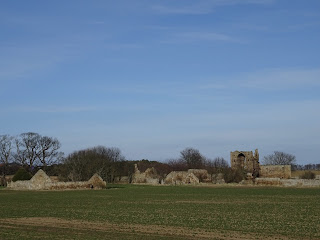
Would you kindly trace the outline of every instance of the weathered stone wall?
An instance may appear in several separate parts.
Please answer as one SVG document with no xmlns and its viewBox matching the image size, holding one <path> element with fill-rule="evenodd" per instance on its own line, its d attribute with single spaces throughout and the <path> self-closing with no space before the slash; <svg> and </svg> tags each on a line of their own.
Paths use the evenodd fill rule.
<svg viewBox="0 0 320 240">
<path fill-rule="evenodd" d="M 186 171 L 173 171 L 169 173 L 164 180 L 164 184 L 182 185 L 187 184 L 199 184 L 199 180 L 191 171 L 190 173 Z"/>
<path fill-rule="evenodd" d="M 212 182 L 212 178 L 211 177 L 209 173 L 208 175 L 208 171 L 204 169 L 188 169 L 188 173 L 192 173 L 198 178 L 200 182 L 205 182 L 207 183 Z"/>
<path fill-rule="evenodd" d="M 157 173 L 154 167 L 146 169 L 146 171 L 141 173 L 138 168 L 136 163 L 135 165 L 135 172 L 133 175 L 132 179 L 132 183 L 145 183 L 155 185 L 160 184 L 160 177 Z"/>
<path fill-rule="evenodd" d="M 225 184 L 224 175 L 223 173 L 219 173 L 217 174 L 213 174 L 212 177 L 212 183 L 217 184 Z"/>
<path fill-rule="evenodd" d="M 254 155 L 252 151 L 238 151 L 230 152 L 230 160 L 231 166 L 233 169 L 240 168 L 244 169 L 249 172 L 253 174 L 254 176 L 258 176 L 259 174 L 260 169 L 259 156 L 258 149 L 256 149 Z"/>
<path fill-rule="evenodd" d="M 320 180 L 314 179 L 293 179 L 273 178 L 256 178 L 255 180 L 255 184 L 258 185 L 270 185 L 274 186 L 293 187 L 320 187 Z"/>
<path fill-rule="evenodd" d="M 260 177 L 265 178 L 282 178 L 287 179 L 291 178 L 291 165 L 261 165 L 260 168 Z"/>
<path fill-rule="evenodd" d="M 75 189 L 88 189 L 92 188 L 97 189 L 101 189 L 106 187 L 106 182 L 97 174 L 93 175 L 88 181 L 78 182 L 53 182 L 50 178 L 43 170 L 39 170 L 31 179 L 32 180 L 24 181 L 20 181 L 12 182 L 8 183 L 8 187 L 9 189 L 18 190 L 52 190 Z"/>
</svg>

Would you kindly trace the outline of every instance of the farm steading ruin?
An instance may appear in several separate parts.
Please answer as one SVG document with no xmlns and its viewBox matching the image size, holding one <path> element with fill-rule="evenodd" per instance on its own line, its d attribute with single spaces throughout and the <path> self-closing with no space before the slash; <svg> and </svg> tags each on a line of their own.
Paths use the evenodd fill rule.
<svg viewBox="0 0 320 240">
<path fill-rule="evenodd" d="M 239 170 L 246 173 L 246 178 L 239 183 L 242 185 L 266 185 L 298 187 L 320 187 L 320 176 L 317 176 L 316 179 L 293 179 L 291 176 L 291 165 L 261 165 L 259 161 L 259 153 L 257 148 L 254 152 L 250 151 L 236 151 L 230 152 L 230 159 L 231 169 L 236 171 Z M 226 184 L 224 177 L 224 173 L 209 174 L 206 169 L 189 169 L 186 171 L 173 171 L 164 176 L 159 175 L 154 167 L 148 168 L 144 171 L 140 171 L 136 163 L 134 166 L 134 172 L 130 181 L 129 176 L 124 176 L 117 180 L 116 183 L 148 184 L 155 185 L 193 185 Z M 19 190 L 59 190 L 82 189 L 99 189 L 106 188 L 107 184 L 98 174 L 94 174 L 88 181 L 76 182 L 59 182 L 51 179 L 41 168 L 29 181 L 24 181 L 8 182 L 8 189 Z"/>
</svg>

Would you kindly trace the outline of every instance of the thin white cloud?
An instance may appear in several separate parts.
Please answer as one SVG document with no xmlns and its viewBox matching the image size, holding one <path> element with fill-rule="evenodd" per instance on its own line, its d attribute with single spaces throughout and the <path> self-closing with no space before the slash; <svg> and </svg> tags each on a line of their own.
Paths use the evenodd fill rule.
<svg viewBox="0 0 320 240">
<path fill-rule="evenodd" d="M 246 78 L 244 78 L 239 82 L 242 86 L 252 88 L 257 88 L 267 90 L 276 90 L 289 89 L 303 87 L 307 87 L 320 86 L 320 68 L 315 69 L 299 70 L 290 70 L 277 69 L 264 71 L 248 75 Z"/>
<path fill-rule="evenodd" d="M 210 32 L 187 32 L 183 33 L 177 34 L 177 37 L 192 41 L 196 41 L 200 40 L 207 41 L 233 41 L 235 40 L 231 37 L 225 34 Z"/>
<path fill-rule="evenodd" d="M 104 45 L 105 48 L 114 50 L 127 49 L 138 49 L 143 48 L 143 45 L 139 44 L 129 43 L 108 43 Z"/>
<path fill-rule="evenodd" d="M 273 69 L 263 70 L 252 73 L 243 74 L 220 78 L 215 77 L 212 83 L 208 82 L 206 84 L 202 84 L 197 87 L 200 89 L 220 89 L 243 88 L 248 88 L 265 90 L 269 91 L 299 88 L 303 87 L 306 88 L 320 87 L 320 82 L 319 78 L 320 74 L 320 68 L 316 68 L 312 69 Z"/>
<path fill-rule="evenodd" d="M 191 14 L 195 15 L 202 14 L 207 14 L 211 12 L 212 10 L 209 8 L 204 7 L 200 6 L 193 6 L 177 7 L 173 7 L 157 5 L 153 5 L 155 6 L 152 6 L 152 10 L 153 10 L 156 12 L 163 14 Z"/>
<path fill-rule="evenodd" d="M 308 28 L 317 27 L 319 27 L 320 25 L 320 21 L 316 22 L 312 22 L 297 24 L 288 26 L 288 29 L 293 31 L 304 30 Z"/>
<path fill-rule="evenodd" d="M 161 43 L 166 44 L 173 44 L 188 43 L 205 42 L 203 41 L 210 42 L 216 42 L 245 43 L 245 41 L 239 39 L 239 38 L 231 36 L 226 34 L 214 32 L 196 31 L 194 32 L 183 32 L 175 33 L 170 36 L 166 40 L 162 40 Z"/>
<path fill-rule="evenodd" d="M 12 108 L 11 111 L 18 112 L 41 113 L 76 113 L 93 111 L 97 111 L 99 109 L 95 106 L 19 106 L 21 107 Z"/>
<path fill-rule="evenodd" d="M 120 44 L 108 45 L 105 43 L 106 39 L 110 41 L 110 34 L 100 34 L 96 36 L 89 36 L 86 34 L 78 34 L 74 33 L 69 35 L 58 36 L 47 41 L 27 43 L 17 45 L 13 43 L 2 44 L 0 47 L 0 81 L 6 81 L 14 79 L 22 79 L 48 71 L 54 68 L 58 65 L 76 59 L 85 55 L 85 53 L 96 47 L 100 43 L 105 44 L 106 47 L 117 49 L 122 48 L 130 48 L 137 47 L 137 45 L 124 44 L 118 45 Z"/>
<path fill-rule="evenodd" d="M 195 15 L 208 14 L 214 11 L 215 8 L 225 6 L 229 6 L 249 4 L 256 4 L 254 5 L 261 4 L 270 4 L 274 2 L 276 0 L 203 0 L 201 1 L 197 1 L 197 3 L 196 4 L 176 6 L 154 5 L 151 8 L 152 10 L 161 14 L 186 14 Z"/>
</svg>

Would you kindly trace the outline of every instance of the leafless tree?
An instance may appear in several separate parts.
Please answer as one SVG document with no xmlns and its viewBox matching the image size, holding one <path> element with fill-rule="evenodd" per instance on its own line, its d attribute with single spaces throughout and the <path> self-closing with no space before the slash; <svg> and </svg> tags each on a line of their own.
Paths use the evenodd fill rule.
<svg viewBox="0 0 320 240">
<path fill-rule="evenodd" d="M 116 148 L 109 148 L 101 146 L 91 148 L 74 152 L 68 156 L 63 161 L 66 171 L 64 177 L 73 181 L 88 180 L 94 173 L 98 173 L 102 178 L 109 182 L 113 182 L 115 178 L 117 169 L 117 163 L 125 160 L 121 153 L 120 149 Z"/>
<path fill-rule="evenodd" d="M 32 168 L 35 164 L 41 164 L 45 166 L 52 164 L 56 160 L 62 157 L 63 153 L 58 151 L 61 146 L 60 142 L 55 138 L 50 137 L 46 136 L 41 136 L 40 134 L 32 132 L 26 132 L 28 133 L 23 133 L 18 136 L 15 140 L 16 146 L 16 152 L 14 156 L 16 161 L 23 165 L 26 165 Z"/>
<path fill-rule="evenodd" d="M 17 161 L 23 165 L 28 165 L 29 167 L 33 167 L 38 157 L 39 150 L 40 148 L 39 144 L 39 140 L 41 136 L 37 133 L 29 132 L 25 133 L 23 133 L 19 135 L 16 139 L 16 152 L 15 157 L 16 161 Z"/>
<path fill-rule="evenodd" d="M 167 163 L 170 167 L 172 171 L 184 171 L 188 170 L 188 167 L 185 161 L 181 159 L 171 159 L 167 160 Z"/>
<path fill-rule="evenodd" d="M 205 163 L 206 168 L 210 174 L 222 173 L 225 169 L 229 167 L 228 163 L 224 158 L 220 157 L 216 157 L 215 159 L 211 160 L 212 159 L 207 159 Z"/>
<path fill-rule="evenodd" d="M 203 167 L 205 159 L 205 157 L 200 154 L 199 150 L 192 148 L 186 148 L 180 152 L 181 156 L 181 159 L 185 162 L 188 167 L 189 168 L 193 168 L 198 169 Z"/>
<path fill-rule="evenodd" d="M 12 137 L 8 135 L 0 135 L 0 163 L 4 164 L 3 165 L 2 180 L 2 185 L 6 185 L 6 172 L 10 159 L 12 155 L 13 141 L 13 137 Z"/>
<path fill-rule="evenodd" d="M 227 161 L 222 157 L 216 157 L 213 161 L 213 167 L 215 167 L 217 169 L 221 169 L 229 167 L 229 165 Z"/>
<path fill-rule="evenodd" d="M 296 158 L 294 155 L 278 151 L 274 151 L 274 153 L 266 156 L 263 159 L 263 164 L 268 165 L 292 165 L 296 163 Z"/>
<path fill-rule="evenodd" d="M 43 166 L 46 166 L 51 164 L 55 161 L 60 159 L 63 155 L 63 153 L 58 151 L 60 149 L 61 145 L 58 139 L 46 136 L 40 136 L 38 139 L 38 148 L 37 157 Z"/>
</svg>

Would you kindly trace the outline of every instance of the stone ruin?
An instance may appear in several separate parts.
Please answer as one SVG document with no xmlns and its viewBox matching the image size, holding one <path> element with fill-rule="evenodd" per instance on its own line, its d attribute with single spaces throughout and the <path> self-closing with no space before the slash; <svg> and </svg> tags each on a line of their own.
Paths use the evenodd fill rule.
<svg viewBox="0 0 320 240">
<path fill-rule="evenodd" d="M 214 179 L 213 179 L 206 169 L 188 169 L 188 171 L 174 171 L 169 173 L 164 180 L 163 184 L 180 185 L 191 184 L 208 183 L 212 183 L 213 181 L 216 183 L 223 183 L 224 181 L 225 180 L 221 180 L 221 175 L 213 175 Z"/>
<path fill-rule="evenodd" d="M 259 160 L 259 154 L 256 148 L 254 155 L 252 151 L 235 151 L 230 153 L 231 168 L 236 169 L 243 169 L 247 171 L 247 178 L 241 182 L 243 184 L 268 185 L 290 187 L 320 187 L 320 179 L 291 179 L 291 165 L 260 165 Z"/>
<path fill-rule="evenodd" d="M 168 174 L 164 179 L 159 175 L 157 173 L 156 169 L 152 167 L 153 168 L 148 168 L 145 172 L 141 172 L 138 168 L 137 164 L 135 164 L 135 171 L 132 178 L 132 183 L 138 184 L 141 183 L 156 185 L 161 184 L 184 185 L 182 184 L 199 184 L 200 182 L 207 183 L 211 183 L 212 181 L 211 175 L 204 169 L 190 169 L 187 171 L 173 171 Z M 221 183 L 221 176 L 218 176 L 219 180 L 215 182 Z"/>
<path fill-rule="evenodd" d="M 199 180 L 199 182 L 207 183 L 211 183 L 212 182 L 212 178 L 211 176 L 206 169 L 188 169 L 187 173 L 193 173 Z"/>
<path fill-rule="evenodd" d="M 137 164 L 135 164 L 135 171 L 132 177 L 132 183 L 143 183 L 156 185 L 161 183 L 160 177 L 157 173 L 156 169 L 154 167 L 146 169 L 146 171 L 144 172 L 140 172 L 140 170 L 138 168 Z"/>
<path fill-rule="evenodd" d="M 256 149 L 254 155 L 252 151 L 235 151 L 230 153 L 231 168 L 236 169 L 238 168 L 243 169 L 248 172 L 248 178 L 254 177 L 253 178 L 259 177 L 268 178 L 273 178 L 290 179 L 291 177 L 291 165 L 260 165 L 259 160 L 259 156 L 258 149 Z"/>
<path fill-rule="evenodd" d="M 26 181 L 22 181 L 10 182 L 7 187 L 10 189 L 17 190 L 57 190 L 80 189 L 102 189 L 106 187 L 106 183 L 98 174 L 94 174 L 88 181 L 68 182 L 56 182 L 52 181 L 48 175 L 42 170 L 40 169 L 31 179 Z"/>
<path fill-rule="evenodd" d="M 185 171 L 173 171 L 169 173 L 164 180 L 164 184 L 180 185 L 189 184 L 199 184 L 199 178 L 196 177 L 194 173 Z"/>
<path fill-rule="evenodd" d="M 231 168 L 236 169 L 243 169 L 250 173 L 252 173 L 252 175 L 256 177 L 259 176 L 260 170 L 259 156 L 258 149 L 256 149 L 254 155 L 252 151 L 238 151 L 230 152 L 230 154 Z"/>
<path fill-rule="evenodd" d="M 290 179 L 291 177 L 291 165 L 262 165 L 260 168 L 260 173 L 259 177 L 272 178 L 277 178 Z"/>
</svg>

